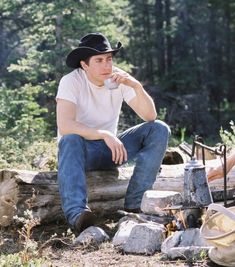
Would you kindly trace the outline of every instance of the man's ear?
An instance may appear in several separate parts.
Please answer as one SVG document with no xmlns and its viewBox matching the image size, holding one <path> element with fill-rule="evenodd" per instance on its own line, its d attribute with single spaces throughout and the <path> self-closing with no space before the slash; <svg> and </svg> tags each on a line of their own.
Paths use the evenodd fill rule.
<svg viewBox="0 0 235 267">
<path fill-rule="evenodd" d="M 86 70 L 87 66 L 88 65 L 84 62 L 86 61 L 81 60 L 80 63 L 81 66 L 83 70 Z"/>
</svg>

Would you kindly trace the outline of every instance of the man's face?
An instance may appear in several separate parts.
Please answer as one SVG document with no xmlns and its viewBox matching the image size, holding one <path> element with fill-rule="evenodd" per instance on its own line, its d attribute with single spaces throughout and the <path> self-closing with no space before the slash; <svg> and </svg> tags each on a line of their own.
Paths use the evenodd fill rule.
<svg viewBox="0 0 235 267">
<path fill-rule="evenodd" d="M 83 61 L 81 61 L 82 66 L 86 73 L 89 80 L 96 85 L 101 86 L 104 84 L 104 80 L 108 78 L 109 78 L 112 73 L 112 67 L 113 63 L 112 58 L 113 57 L 112 53 L 106 53 L 108 54 L 104 54 L 93 56 L 92 56 L 87 64 Z"/>
</svg>

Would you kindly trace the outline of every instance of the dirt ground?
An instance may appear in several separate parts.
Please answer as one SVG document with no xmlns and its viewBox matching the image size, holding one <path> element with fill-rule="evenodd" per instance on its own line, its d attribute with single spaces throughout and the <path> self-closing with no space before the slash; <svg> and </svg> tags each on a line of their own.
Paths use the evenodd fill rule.
<svg viewBox="0 0 235 267">
<path fill-rule="evenodd" d="M 111 242 L 102 243 L 99 247 L 89 246 L 72 246 L 72 236 L 63 235 L 67 232 L 68 227 L 66 223 L 55 223 L 57 224 L 43 225 L 39 226 L 33 229 L 33 234 L 31 239 L 35 240 L 38 244 L 37 252 L 41 252 L 38 255 L 47 259 L 48 264 L 39 265 L 45 267 L 107 267 L 111 266 L 124 267 L 150 267 L 177 266 L 181 267 L 188 266 L 206 266 L 215 267 L 219 265 L 214 264 L 208 259 L 202 259 L 201 261 L 193 262 L 189 262 L 182 260 L 173 261 L 163 260 L 161 253 L 156 253 L 152 256 L 142 255 L 136 255 L 124 254 L 116 248 L 112 246 Z M 0 250 L 1 254 L 5 254 L 16 253 L 22 250 L 22 247 L 17 230 L 12 228 L 5 229 L 1 229 L 0 236 Z M 107 234 L 112 238 L 117 229 L 117 219 L 109 218 L 107 219 L 101 218 L 97 225 L 106 231 Z M 56 233 L 56 237 L 51 237 Z"/>
</svg>

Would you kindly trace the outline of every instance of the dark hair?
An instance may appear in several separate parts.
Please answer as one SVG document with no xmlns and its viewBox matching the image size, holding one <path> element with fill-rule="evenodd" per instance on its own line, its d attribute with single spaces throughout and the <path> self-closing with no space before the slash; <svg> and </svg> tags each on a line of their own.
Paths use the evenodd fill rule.
<svg viewBox="0 0 235 267">
<path fill-rule="evenodd" d="M 89 57 L 83 60 L 80 61 L 83 61 L 87 64 L 85 65 L 89 65 L 89 62 L 91 57 Z M 83 70 L 82 64 L 81 67 Z"/>
</svg>

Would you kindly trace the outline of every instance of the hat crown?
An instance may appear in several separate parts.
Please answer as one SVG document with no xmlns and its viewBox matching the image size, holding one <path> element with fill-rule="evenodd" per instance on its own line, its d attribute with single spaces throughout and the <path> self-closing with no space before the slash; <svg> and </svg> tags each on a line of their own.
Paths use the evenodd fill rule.
<svg viewBox="0 0 235 267">
<path fill-rule="evenodd" d="M 112 49 L 110 44 L 107 38 L 103 35 L 99 33 L 91 33 L 89 34 L 88 34 L 82 38 L 81 39 L 79 45 L 79 47 L 84 47 L 94 49 L 101 52 L 107 51 Z"/>
<path fill-rule="evenodd" d="M 75 68 L 81 67 L 80 61 L 84 60 L 92 56 L 93 56 L 106 53 L 111 53 L 114 55 L 119 51 L 122 46 L 121 42 L 118 42 L 115 48 L 112 48 L 110 43 L 106 37 L 103 34 L 99 33 L 89 33 L 80 39 L 78 47 L 70 52 L 67 57 L 66 59 L 66 63 L 68 67 Z"/>
</svg>

